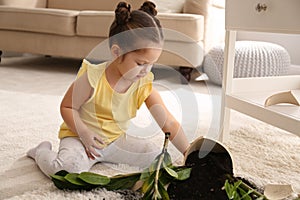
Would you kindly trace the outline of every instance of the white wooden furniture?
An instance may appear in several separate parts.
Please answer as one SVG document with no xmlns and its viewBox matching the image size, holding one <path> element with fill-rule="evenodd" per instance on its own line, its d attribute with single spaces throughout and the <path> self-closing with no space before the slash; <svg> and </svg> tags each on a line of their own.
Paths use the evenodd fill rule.
<svg viewBox="0 0 300 200">
<path fill-rule="evenodd" d="M 236 31 L 244 31 L 267 32 L 294 34 L 300 34 L 300 0 L 226 0 L 226 26 L 225 53 L 223 73 L 223 86 L 220 131 L 220 140 L 226 139 L 229 133 L 230 117 L 230 110 L 233 109 L 240 112 L 300 136 L 300 107 L 289 104 L 281 104 L 265 107 L 264 103 L 268 96 L 281 91 L 294 90 L 300 90 L 300 75 L 292 76 L 267 77 L 257 78 L 233 78 L 234 54 L 236 35 Z"/>
</svg>

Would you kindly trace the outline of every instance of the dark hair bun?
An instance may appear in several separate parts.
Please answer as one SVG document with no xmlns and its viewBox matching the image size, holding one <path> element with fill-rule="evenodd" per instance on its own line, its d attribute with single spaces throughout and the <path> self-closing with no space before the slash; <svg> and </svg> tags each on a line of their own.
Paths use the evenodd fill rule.
<svg viewBox="0 0 300 200">
<path fill-rule="evenodd" d="M 130 4 L 129 4 L 125 2 L 120 2 L 117 6 L 116 11 L 115 9 L 115 13 L 116 23 L 119 25 L 123 25 L 127 23 L 129 21 L 130 17 L 130 11 L 131 7 Z"/>
<path fill-rule="evenodd" d="M 156 16 L 157 14 L 156 6 L 153 2 L 149 1 L 145 1 L 139 10 L 141 10 L 153 16 Z"/>
</svg>

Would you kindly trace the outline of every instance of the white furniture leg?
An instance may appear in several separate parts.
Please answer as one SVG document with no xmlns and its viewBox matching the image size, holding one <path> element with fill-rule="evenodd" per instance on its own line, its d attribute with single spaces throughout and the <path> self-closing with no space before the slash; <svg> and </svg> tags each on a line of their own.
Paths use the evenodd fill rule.
<svg viewBox="0 0 300 200">
<path fill-rule="evenodd" d="M 234 70 L 233 67 L 228 67 L 234 65 L 235 49 L 236 31 L 226 31 L 225 45 L 224 54 L 224 63 L 223 72 L 222 93 L 222 103 L 221 107 L 220 124 L 220 135 L 219 140 L 224 142 L 227 138 L 228 140 L 229 133 L 230 113 L 230 109 L 226 107 L 226 95 L 231 93 L 232 90 L 231 85 L 232 85 L 233 73 Z"/>
</svg>

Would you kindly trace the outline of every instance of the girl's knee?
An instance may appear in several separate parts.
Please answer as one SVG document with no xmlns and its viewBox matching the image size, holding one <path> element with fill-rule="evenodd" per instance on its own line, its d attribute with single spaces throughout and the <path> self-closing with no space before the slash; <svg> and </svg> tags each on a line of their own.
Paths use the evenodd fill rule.
<svg viewBox="0 0 300 200">
<path fill-rule="evenodd" d="M 68 156 L 67 158 L 59 159 L 60 168 L 70 173 L 80 173 L 85 171 L 89 171 L 91 166 L 89 159 L 90 158 L 79 156 L 81 155 L 76 155 L 78 156 Z"/>
<path fill-rule="evenodd" d="M 78 138 L 67 137 L 69 138 L 64 138 L 61 142 L 59 151 L 56 161 L 57 159 L 57 165 L 58 163 L 60 169 L 67 171 L 71 173 L 79 173 L 84 171 L 88 171 L 92 165 L 92 164 L 86 153 L 84 148 L 82 144 Z"/>
</svg>

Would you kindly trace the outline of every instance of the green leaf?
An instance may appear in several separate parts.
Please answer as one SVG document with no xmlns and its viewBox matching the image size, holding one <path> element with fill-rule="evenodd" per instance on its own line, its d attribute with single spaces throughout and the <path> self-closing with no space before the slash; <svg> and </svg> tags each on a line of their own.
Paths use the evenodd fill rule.
<svg viewBox="0 0 300 200">
<path fill-rule="evenodd" d="M 169 175 L 165 170 L 160 176 L 159 178 L 160 182 L 164 185 L 169 185 L 167 184 L 171 183 L 172 179 L 173 180 L 175 179 Z"/>
<path fill-rule="evenodd" d="M 168 165 L 168 167 L 172 165 L 172 162 L 170 154 L 166 151 L 164 154 L 164 158 L 163 162 L 164 162 L 167 167 Z"/>
<path fill-rule="evenodd" d="M 147 191 L 152 190 L 152 189 L 154 185 L 154 178 L 155 174 L 151 175 L 148 179 L 145 180 L 143 184 L 141 189 L 142 193 L 147 193 Z"/>
<path fill-rule="evenodd" d="M 139 179 L 140 175 L 141 174 L 131 174 L 129 175 L 120 175 L 112 177 L 111 178 L 110 183 L 105 186 L 106 189 L 111 190 L 127 189 L 131 189 Z"/>
<path fill-rule="evenodd" d="M 74 185 L 66 180 L 64 177 L 57 175 L 51 175 L 51 178 L 55 186 L 59 189 L 64 190 L 68 189 L 69 190 L 76 190 L 81 189 L 81 187 L 77 185 Z"/>
<path fill-rule="evenodd" d="M 246 200 L 252 200 L 252 198 L 248 195 L 250 194 L 254 191 L 252 190 L 250 190 L 247 192 L 241 188 L 238 188 L 241 195 L 242 195 L 241 199 Z"/>
<path fill-rule="evenodd" d="M 65 180 L 75 185 L 82 186 L 86 186 L 87 184 L 87 183 L 78 178 L 78 175 L 80 174 L 76 173 L 71 173 L 69 174 L 68 174 L 63 178 L 67 179 Z"/>
<path fill-rule="evenodd" d="M 145 180 L 150 177 L 150 173 L 147 168 L 147 171 L 144 171 L 141 173 L 140 180 Z"/>
<path fill-rule="evenodd" d="M 159 180 L 158 183 L 158 188 L 161 198 L 161 199 L 165 200 L 169 200 L 170 199 L 166 189 L 165 188 L 163 184 L 162 186 L 162 184 Z"/>
<path fill-rule="evenodd" d="M 71 173 L 69 174 L 68 174 L 64 177 L 66 181 L 67 181 L 74 185 L 74 186 L 78 186 L 79 189 L 90 190 L 99 186 L 95 185 L 93 185 L 83 181 L 84 180 L 82 180 L 78 178 L 79 174 L 75 173 Z"/>
<path fill-rule="evenodd" d="M 240 180 L 234 183 L 234 188 L 235 190 L 241 185 L 242 181 L 243 180 Z"/>
<path fill-rule="evenodd" d="M 166 166 L 164 166 L 164 168 L 170 176 L 171 176 L 177 179 L 178 178 L 178 174 L 172 169 Z"/>
<path fill-rule="evenodd" d="M 230 184 L 228 180 L 226 180 L 225 183 L 224 188 L 225 186 L 225 189 L 228 199 L 234 199 L 234 193 L 233 195 L 234 190 L 233 189 L 233 185 Z"/>
<path fill-rule="evenodd" d="M 190 176 L 192 168 L 179 168 L 174 170 L 176 171 L 178 176 L 177 179 L 182 181 L 188 179 Z"/>
<path fill-rule="evenodd" d="M 110 182 L 110 178 L 109 177 L 94 173 L 88 172 L 83 172 L 78 175 L 78 178 L 87 183 L 94 185 L 102 186 L 106 185 Z"/>
<path fill-rule="evenodd" d="M 149 190 L 145 193 L 144 194 L 142 199 L 145 200 L 152 200 L 153 198 L 153 194 L 154 190 Z"/>
<path fill-rule="evenodd" d="M 68 189 L 66 185 L 67 185 L 66 181 L 67 182 L 64 178 L 64 177 L 57 175 L 50 175 L 51 179 L 56 187 L 59 189 L 63 190 L 64 189 Z"/>
<path fill-rule="evenodd" d="M 156 171 L 156 170 L 158 164 L 159 156 L 162 154 L 158 154 L 160 155 L 156 157 L 154 161 L 150 164 L 149 168 L 149 172 L 152 173 L 155 171 Z"/>
<path fill-rule="evenodd" d="M 236 200 L 241 200 L 241 199 L 238 193 L 236 192 L 238 191 L 233 191 L 233 199 Z"/>
<path fill-rule="evenodd" d="M 54 174 L 56 175 L 64 177 L 68 174 L 70 173 L 64 170 L 62 170 Z"/>
</svg>

